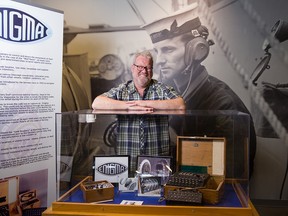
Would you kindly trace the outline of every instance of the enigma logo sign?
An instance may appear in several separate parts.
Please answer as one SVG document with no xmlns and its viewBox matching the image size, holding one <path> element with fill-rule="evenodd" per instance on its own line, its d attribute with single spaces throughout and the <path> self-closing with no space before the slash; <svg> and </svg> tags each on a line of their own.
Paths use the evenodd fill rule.
<svg viewBox="0 0 288 216">
<path fill-rule="evenodd" d="M 48 35 L 47 34 L 46 32 L 48 28 L 45 26 L 38 20 L 26 13 L 15 9 L 9 8 L 0 8 L 0 38 L 3 39 L 10 41 L 17 42 L 29 42 L 36 41 L 40 39 L 44 38 Z"/>
<path fill-rule="evenodd" d="M 120 174 L 124 172 L 128 169 L 127 167 L 121 164 L 117 163 L 106 163 L 104 164 L 103 164 L 97 168 L 98 171 L 103 174 L 108 175 L 115 175 Z"/>
</svg>

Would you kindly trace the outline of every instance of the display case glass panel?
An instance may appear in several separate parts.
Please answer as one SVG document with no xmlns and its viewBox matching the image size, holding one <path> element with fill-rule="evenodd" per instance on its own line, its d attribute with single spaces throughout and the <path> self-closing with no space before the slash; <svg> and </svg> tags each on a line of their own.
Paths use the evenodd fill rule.
<svg viewBox="0 0 288 216">
<path fill-rule="evenodd" d="M 228 207 L 232 204 L 226 201 L 232 198 L 226 190 L 234 192 L 240 206 L 247 207 L 249 198 L 249 131 L 250 119 L 249 115 L 235 111 L 190 111 L 168 110 L 156 111 L 147 114 L 135 111 L 134 112 L 122 110 L 113 111 L 109 110 L 100 110 L 96 111 L 88 110 L 83 111 L 58 113 L 56 115 L 56 136 L 57 166 L 57 198 L 64 194 L 88 176 L 93 178 L 94 170 L 94 160 L 95 156 L 114 156 L 119 155 L 119 145 L 118 140 L 127 137 L 120 133 L 124 132 L 118 127 L 121 121 L 128 125 L 132 122 L 136 122 L 135 131 L 127 131 L 128 135 L 131 133 L 137 136 L 141 133 L 141 127 L 145 127 L 144 132 L 145 136 L 159 136 L 156 140 L 166 139 L 166 135 L 162 137 L 157 133 L 155 134 L 150 127 L 151 124 L 161 122 L 160 134 L 167 133 L 169 142 L 169 151 L 165 151 L 152 155 L 148 153 L 139 145 L 140 150 L 138 155 L 130 155 L 129 172 L 129 178 L 137 177 L 139 173 L 137 166 L 137 158 L 139 155 L 144 156 L 168 156 L 171 160 L 169 168 L 171 176 L 186 164 L 178 164 L 177 158 L 185 158 L 188 163 L 189 167 L 198 172 L 204 172 L 208 170 L 213 170 L 214 165 L 214 172 L 210 172 L 216 181 L 216 189 L 221 186 L 220 181 L 225 181 L 224 191 L 220 194 L 221 196 L 217 203 L 204 203 L 204 205 L 215 205 Z M 190 151 L 198 151 L 188 146 L 187 150 L 180 152 L 182 145 L 188 145 L 190 144 L 202 146 L 199 154 Z M 136 191 L 129 194 L 130 198 L 141 201 Z M 113 204 L 119 204 L 124 200 L 120 197 L 115 197 Z M 212 141 L 213 146 L 210 149 L 209 142 L 206 149 L 206 139 Z M 193 166 L 193 161 L 196 156 L 198 165 Z M 117 164 L 111 172 L 116 172 L 119 167 Z M 122 191 L 115 191 L 115 196 L 121 194 Z M 199 144 L 200 140 L 205 140 L 205 144 Z M 158 198 L 154 205 L 160 205 Z M 203 155 L 203 158 L 197 158 L 197 155 Z M 190 153 L 192 162 L 190 164 L 189 157 Z M 213 151 L 208 154 L 204 151 Z M 150 137 L 153 141 L 156 137 Z M 217 143 L 221 143 L 218 148 Z M 156 198 L 151 196 L 151 200 Z M 83 202 L 82 197 L 79 202 Z M 146 135 L 150 133 L 154 135 Z M 117 182 L 115 189 L 117 190 Z"/>
</svg>

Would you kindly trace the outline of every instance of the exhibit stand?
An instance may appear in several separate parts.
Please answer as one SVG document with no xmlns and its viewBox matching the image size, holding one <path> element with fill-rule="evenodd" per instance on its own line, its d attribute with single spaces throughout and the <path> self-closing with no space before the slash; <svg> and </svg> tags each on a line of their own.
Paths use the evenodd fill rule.
<svg viewBox="0 0 288 216">
<path fill-rule="evenodd" d="M 22 1 L 0 0 L 0 7 L 0 215 L 22 215 L 33 214 L 34 210 L 44 209 L 51 204 L 56 197 L 56 180 L 55 127 L 55 113 L 61 112 L 62 55 L 63 39 L 63 27 L 64 13 L 61 11 L 28 3 L 31 1 Z"/>
<path fill-rule="evenodd" d="M 234 111 L 176 111 L 166 110 L 149 113 L 130 112 L 123 110 L 114 111 L 102 110 L 97 111 L 83 110 L 76 112 L 66 112 L 56 114 L 57 183 L 57 198 L 42 215 L 162 215 L 258 215 L 249 198 L 249 115 Z M 143 122 L 139 125 L 140 131 L 142 127 L 146 130 L 155 119 L 160 119 L 167 122 L 170 140 L 170 155 L 154 155 L 140 154 L 135 157 L 131 154 L 119 155 L 117 145 L 117 134 L 124 120 L 130 122 Z M 141 136 L 134 131 L 136 136 Z"/>
</svg>

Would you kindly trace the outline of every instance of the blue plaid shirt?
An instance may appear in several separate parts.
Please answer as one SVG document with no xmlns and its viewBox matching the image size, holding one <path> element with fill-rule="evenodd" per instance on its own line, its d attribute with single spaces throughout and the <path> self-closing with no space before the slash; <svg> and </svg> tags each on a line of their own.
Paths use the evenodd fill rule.
<svg viewBox="0 0 288 216">
<path fill-rule="evenodd" d="M 118 115 L 117 140 L 117 146 L 116 150 L 118 155 L 130 155 L 131 162 L 130 165 L 130 170 L 135 171 L 136 167 L 136 160 L 138 155 L 155 155 L 153 156 L 169 155 L 170 140 L 169 131 L 168 116 L 146 115 Z M 152 79 L 150 84 L 146 89 L 142 98 L 135 88 L 134 84 L 131 80 L 125 83 L 120 84 L 118 87 L 112 89 L 104 94 L 106 96 L 113 99 L 125 101 L 140 100 L 160 100 L 173 99 L 179 97 L 179 94 L 171 87 L 164 85 L 164 84 Z"/>
</svg>

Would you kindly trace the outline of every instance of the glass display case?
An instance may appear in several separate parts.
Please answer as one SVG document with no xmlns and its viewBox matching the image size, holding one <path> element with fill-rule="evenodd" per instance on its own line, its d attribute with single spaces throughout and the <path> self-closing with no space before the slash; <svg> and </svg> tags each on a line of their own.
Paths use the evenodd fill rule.
<svg viewBox="0 0 288 216">
<path fill-rule="evenodd" d="M 145 206 L 154 212 L 153 208 L 160 208 L 159 215 L 173 213 L 175 206 L 178 210 L 174 213 L 190 211 L 201 206 L 202 211 L 207 211 L 208 216 L 212 210 L 222 211 L 235 210 L 241 215 L 251 215 L 251 204 L 249 200 L 249 115 L 234 111 L 189 111 L 163 110 L 150 113 L 120 110 L 100 110 L 96 111 L 88 110 L 75 112 L 56 113 L 57 178 L 57 200 L 46 213 L 53 212 L 53 207 L 57 206 L 57 211 L 67 204 L 71 207 L 71 203 L 77 205 L 92 205 L 85 200 L 86 192 L 82 187 L 84 183 L 102 181 L 112 183 L 112 198 L 97 204 L 93 201 L 94 211 L 100 210 L 106 212 L 109 216 L 109 211 L 117 208 L 117 212 L 130 211 L 125 205 L 137 205 L 139 209 L 139 214 L 149 213 Z M 201 193 L 201 203 L 186 202 L 168 202 L 168 194 L 181 191 L 191 191 L 191 187 Z M 171 178 L 186 173 L 203 177 L 206 185 L 198 185 L 194 188 L 190 185 L 171 185 Z M 141 145 L 143 132 L 146 140 L 152 140 L 152 144 L 157 146 L 162 139 L 169 140 L 168 151 L 157 152 L 149 151 Z M 131 147 L 131 140 L 124 139 L 136 139 L 139 145 L 135 151 L 127 150 L 124 154 L 120 154 L 123 144 Z M 134 180 L 134 187 L 131 192 L 120 189 L 124 179 Z M 154 182 L 159 193 L 152 195 L 140 193 L 144 186 L 146 191 Z M 105 161 L 101 166 L 101 171 L 106 170 L 105 174 L 99 177 L 99 167 L 95 159 Z M 119 174 L 121 169 L 126 170 L 124 177 Z M 169 164 L 163 164 L 163 158 L 169 159 Z M 162 176 L 162 180 L 156 184 L 156 177 Z M 152 158 L 159 161 L 154 162 L 148 161 Z M 144 175 L 148 168 L 149 172 L 147 176 Z M 144 160 L 149 166 L 144 167 Z M 163 175 L 165 166 L 167 173 Z M 120 129 L 125 125 L 125 130 Z M 128 133 L 125 137 L 122 133 Z M 143 179 L 148 176 L 149 180 Z M 128 158 L 128 162 L 124 161 Z"/>
</svg>

